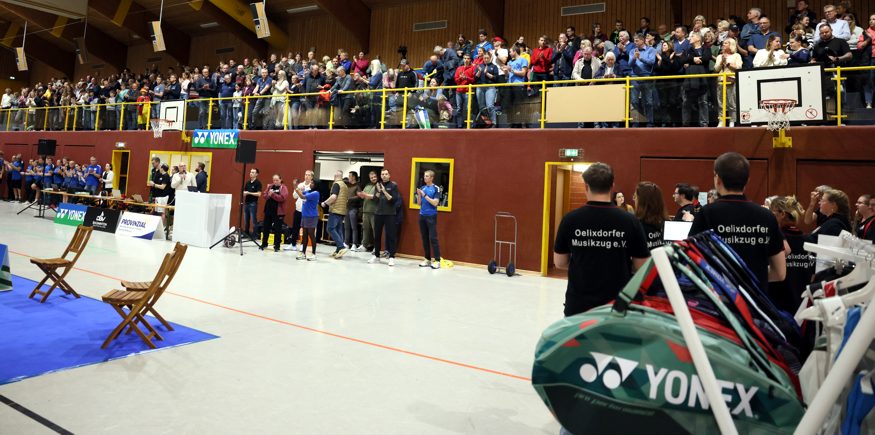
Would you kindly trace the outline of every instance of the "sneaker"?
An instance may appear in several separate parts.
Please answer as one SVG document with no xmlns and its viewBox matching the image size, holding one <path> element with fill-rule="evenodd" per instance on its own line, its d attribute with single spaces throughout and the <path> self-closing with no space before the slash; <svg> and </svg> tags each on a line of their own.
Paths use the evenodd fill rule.
<svg viewBox="0 0 875 435">
<path fill-rule="evenodd" d="M 280 251 L 280 247 L 279 246 L 275 246 L 274 248 L 274 252 L 278 252 Z"/>
<path fill-rule="evenodd" d="M 430 267 L 431 264 L 429 260 L 428 259 L 424 259 L 419 265 L 419 267 Z"/>
<path fill-rule="evenodd" d="M 348 244 L 344 243 L 343 245 L 344 249 L 348 249 L 347 250 L 350 248 Z"/>
<path fill-rule="evenodd" d="M 388 263 L 389 266 L 394 266 L 395 264 L 395 259 L 393 258 L 389 258 Z"/>
<path fill-rule="evenodd" d="M 335 258 L 337 254 L 337 251 L 336 251 L 334 252 L 333 252 L 330 254 L 331 258 Z"/>
<path fill-rule="evenodd" d="M 441 266 L 440 261 L 435 261 L 431 263 L 431 268 L 434 269 L 440 269 Z"/>
<path fill-rule="evenodd" d="M 294 251 L 296 250 L 296 246 L 290 245 L 292 244 L 286 244 L 288 245 L 283 245 L 283 251 Z"/>
<path fill-rule="evenodd" d="M 872 109 L 872 104 L 870 103 L 868 104 L 866 104 L 866 109 Z"/>
<path fill-rule="evenodd" d="M 296 256 L 296 260 L 302 260 L 306 259 L 306 254 L 302 252 L 301 252 Z"/>
<path fill-rule="evenodd" d="M 347 248 L 343 248 L 335 254 L 334 258 L 338 259 L 342 258 L 345 253 L 349 251 L 348 250 Z"/>
<path fill-rule="evenodd" d="M 382 251 L 381 256 L 383 258 L 389 258 L 389 254 L 388 251 Z"/>
<path fill-rule="evenodd" d="M 373 256 L 368 260 L 368 264 L 371 264 L 380 263 L 380 259 L 378 257 L 374 256 Z"/>
<path fill-rule="evenodd" d="M 363 251 L 364 247 L 363 249 L 362 245 L 354 245 L 352 249 L 353 252 L 359 252 Z"/>
<path fill-rule="evenodd" d="M 316 256 L 315 254 L 311 254 L 313 255 L 306 256 L 306 260 L 309 261 L 314 261 L 316 260 Z"/>
</svg>

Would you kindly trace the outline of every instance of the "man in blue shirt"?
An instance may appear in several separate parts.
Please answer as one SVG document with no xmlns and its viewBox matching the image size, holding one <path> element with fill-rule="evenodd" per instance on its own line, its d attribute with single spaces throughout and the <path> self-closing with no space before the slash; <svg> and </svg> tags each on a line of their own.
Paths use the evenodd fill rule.
<svg viewBox="0 0 875 435">
<path fill-rule="evenodd" d="M 270 106 L 270 98 L 256 98 L 254 108 L 250 114 L 250 128 L 255 129 L 265 129 L 269 117 L 268 113 Z M 256 81 L 256 85 L 254 95 L 270 95 L 273 83 L 273 80 L 269 77 L 267 68 L 262 67 L 260 71 L 260 76 Z M 250 107 L 253 107 L 253 102 L 250 100 Z"/>
<path fill-rule="evenodd" d="M 97 160 L 93 155 L 90 159 L 90 163 L 85 170 L 86 177 L 85 182 L 85 190 L 91 194 L 96 195 L 99 189 L 99 185 L 101 180 L 102 171 L 101 166 L 97 164 Z"/>
<path fill-rule="evenodd" d="M 759 22 L 762 15 L 762 10 L 758 8 L 752 8 L 748 11 L 747 16 L 748 22 L 742 27 L 738 46 L 747 50 L 750 44 L 751 35 L 760 32 L 760 27 Z M 744 69 L 748 69 L 752 68 L 752 61 L 755 53 L 750 53 L 746 56 L 742 54 L 743 66 Z"/>
<path fill-rule="evenodd" d="M 15 201 L 23 202 L 21 190 L 22 178 L 23 163 L 21 160 L 21 155 L 13 155 L 12 162 L 8 166 L 10 174 L 10 185 Z"/>
<path fill-rule="evenodd" d="M 52 183 L 54 188 L 59 188 L 63 183 L 63 171 L 67 165 L 67 158 L 62 158 L 61 162 L 54 168 L 53 173 L 53 178 Z"/>
<path fill-rule="evenodd" d="M 224 78 L 218 89 L 218 96 L 221 98 L 226 98 L 219 101 L 220 116 L 221 122 L 221 128 L 226 129 L 232 129 L 235 125 L 235 119 L 233 107 L 233 102 L 232 98 L 235 90 L 235 83 L 233 83 L 230 74 L 225 74 Z"/>
<path fill-rule="evenodd" d="M 629 35 L 627 31 L 624 30 L 619 32 L 619 38 L 618 42 L 614 48 L 613 52 L 620 70 L 624 76 L 630 75 L 629 58 L 631 51 L 635 48 L 629 39 Z"/>
<path fill-rule="evenodd" d="M 430 267 L 434 269 L 439 269 L 441 260 L 437 232 L 437 208 L 440 203 L 441 197 L 441 192 L 439 188 L 433 184 L 434 173 L 431 169 L 424 172 L 424 179 L 425 185 L 416 189 L 414 201 L 420 205 L 419 227 L 424 249 L 424 261 L 418 266 L 423 267 Z"/>
<path fill-rule="evenodd" d="M 642 34 L 636 34 L 634 38 L 635 48 L 631 50 L 629 63 L 632 77 L 651 77 L 656 60 L 656 50 L 645 43 L 645 36 Z M 632 80 L 633 87 L 630 96 L 631 102 L 639 114 L 645 114 L 647 121 L 647 127 L 654 127 L 654 112 L 653 108 L 654 102 L 655 82 L 648 80 Z"/>
<path fill-rule="evenodd" d="M 678 56 L 685 52 L 690 45 L 689 41 L 687 37 L 686 27 L 682 26 L 678 26 L 675 30 L 674 34 L 674 38 L 672 42 L 673 49 L 676 56 Z"/>
<path fill-rule="evenodd" d="M 508 77 L 508 83 L 525 83 L 528 75 L 529 65 L 528 60 L 520 55 L 522 51 L 518 45 L 509 50 L 510 60 L 507 65 L 500 67 Z M 502 101 L 502 109 L 508 116 L 508 120 L 512 122 L 512 127 L 516 126 L 522 128 L 522 123 L 519 123 L 523 115 L 519 115 L 520 105 L 526 101 L 526 91 L 525 86 L 518 85 L 516 86 L 510 86 L 510 100 L 507 105 Z"/>
<path fill-rule="evenodd" d="M 754 56 L 755 57 L 758 50 L 766 49 L 766 45 L 769 39 L 772 35 L 777 36 L 781 36 L 776 32 L 771 30 L 770 25 L 771 23 L 769 17 L 761 17 L 759 21 L 759 30 L 751 34 L 749 37 L 747 48 L 749 54 L 748 57 L 751 61 L 751 67 Z"/>
</svg>

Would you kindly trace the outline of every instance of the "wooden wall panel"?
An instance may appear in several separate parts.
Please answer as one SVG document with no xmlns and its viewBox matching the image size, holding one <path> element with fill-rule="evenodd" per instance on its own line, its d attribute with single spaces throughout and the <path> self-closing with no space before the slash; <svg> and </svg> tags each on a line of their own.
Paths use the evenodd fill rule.
<svg viewBox="0 0 875 435">
<path fill-rule="evenodd" d="M 477 29 L 484 28 L 492 35 L 492 28 L 482 10 L 471 1 L 461 0 L 436 0 L 427 2 L 413 2 L 396 5 L 380 5 L 371 10 L 371 35 L 370 42 L 371 52 L 380 55 L 386 64 L 394 67 L 401 58 L 397 51 L 400 44 L 408 47 L 408 58 L 413 66 L 420 67 L 431 54 L 435 45 L 444 45 L 448 40 L 456 41 L 459 33 L 465 34 L 469 39 L 476 40 Z M 447 29 L 419 32 L 413 32 L 413 23 L 445 20 L 449 23 Z"/>
<path fill-rule="evenodd" d="M 208 65 L 213 69 L 219 61 L 233 59 L 239 63 L 245 58 L 265 58 L 267 53 L 256 52 L 246 44 L 242 43 L 238 37 L 232 32 L 221 32 L 198 36 L 191 37 L 191 47 L 190 64 L 199 66 Z M 224 48 L 233 47 L 234 51 L 228 53 L 216 54 L 216 49 Z"/>
<path fill-rule="evenodd" d="M 590 33 L 592 24 L 597 22 L 601 24 L 602 31 L 609 35 L 613 28 L 616 19 L 623 20 L 627 29 L 634 31 L 638 29 L 640 17 L 647 16 L 651 21 L 651 27 L 656 28 L 659 24 L 671 22 L 671 9 L 669 0 L 640 1 L 632 0 L 607 0 L 605 13 L 590 14 L 561 17 L 561 7 L 592 3 L 596 1 L 584 0 L 542 0 L 535 4 L 527 0 L 505 0 L 505 27 L 508 40 L 514 40 L 523 35 L 530 46 L 536 44 L 539 36 L 545 34 L 555 40 L 560 32 L 564 32 L 568 25 L 574 25 L 578 34 L 583 35 Z"/>
<path fill-rule="evenodd" d="M 127 65 L 129 69 L 134 72 L 141 72 L 146 68 L 151 68 L 152 63 L 156 64 L 160 71 L 167 71 L 167 68 L 173 67 L 177 72 L 181 70 L 179 61 L 166 52 L 154 52 L 151 44 L 147 43 L 143 43 L 128 47 L 128 60 Z M 161 60 L 153 61 L 147 61 L 147 59 L 154 59 L 159 58 Z M 207 49 L 203 47 L 199 50 L 206 51 Z M 192 49 L 192 54 L 196 51 Z"/>
<path fill-rule="evenodd" d="M 339 22 L 330 15 L 324 12 L 294 15 L 288 22 L 287 31 L 289 36 L 288 51 L 295 52 L 301 52 L 304 58 L 310 47 L 315 47 L 318 59 L 325 55 L 333 57 L 339 48 L 347 49 L 351 57 L 363 49 L 353 36 L 341 26 Z M 379 31 L 378 36 L 387 38 L 392 37 L 385 32 Z"/>
</svg>

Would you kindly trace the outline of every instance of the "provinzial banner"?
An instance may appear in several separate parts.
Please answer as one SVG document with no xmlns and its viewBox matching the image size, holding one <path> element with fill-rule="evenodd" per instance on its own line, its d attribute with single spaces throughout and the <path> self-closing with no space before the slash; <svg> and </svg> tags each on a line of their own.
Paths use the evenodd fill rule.
<svg viewBox="0 0 875 435">
<path fill-rule="evenodd" d="M 121 217 L 116 230 L 116 235 L 135 237 L 150 240 L 153 238 L 161 221 L 161 216 L 140 214 L 138 213 L 124 212 Z"/>
<path fill-rule="evenodd" d="M 218 130 L 194 130 L 192 138 L 192 147 L 197 148 L 229 148 L 233 149 L 237 148 L 239 131 L 230 129 L 224 130 L 220 129 Z"/>
<path fill-rule="evenodd" d="M 64 203 L 58 204 L 58 206 L 54 221 L 57 224 L 76 226 L 83 224 L 85 220 L 88 206 L 80 204 Z"/>
<path fill-rule="evenodd" d="M 94 230 L 111 233 L 115 233 L 118 225 L 121 212 L 118 210 L 106 209 L 98 207 L 89 207 L 85 215 L 84 225 L 93 227 Z"/>
</svg>

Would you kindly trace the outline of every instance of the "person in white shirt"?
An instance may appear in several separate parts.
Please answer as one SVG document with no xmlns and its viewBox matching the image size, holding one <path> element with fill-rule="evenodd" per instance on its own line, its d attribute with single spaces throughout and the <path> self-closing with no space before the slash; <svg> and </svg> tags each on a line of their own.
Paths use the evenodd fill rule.
<svg viewBox="0 0 875 435">
<path fill-rule="evenodd" d="M 106 163 L 105 166 L 104 171 L 102 175 L 102 181 L 104 185 L 104 190 L 107 195 L 111 196 L 113 187 L 114 178 L 114 174 L 113 167 L 111 163 Z"/>
<path fill-rule="evenodd" d="M 189 187 L 194 188 L 190 190 L 196 190 L 197 185 L 195 178 L 195 174 L 187 172 L 186 163 L 178 163 L 179 172 L 173 175 L 171 182 L 171 187 L 178 191 L 182 190 L 183 191 L 189 190 Z"/>
<path fill-rule="evenodd" d="M 838 18 L 835 6 L 831 5 L 827 5 L 823 8 L 825 17 L 820 23 L 827 23 L 831 28 L 833 37 L 850 42 L 852 36 L 847 21 Z M 819 30 L 814 33 L 814 40 L 816 44 L 820 39 Z M 819 25 L 815 27 L 819 29 Z"/>
<path fill-rule="evenodd" d="M 0 109 L 10 109 L 12 106 L 12 102 L 13 96 L 11 88 L 6 88 L 4 94 L 2 95 L 2 99 L 0 99 Z"/>
<path fill-rule="evenodd" d="M 753 61 L 754 68 L 781 66 L 787 65 L 789 57 L 789 55 L 782 50 L 781 38 L 773 33 L 768 39 L 765 49 L 757 51 Z"/>
<path fill-rule="evenodd" d="M 719 79 L 721 83 L 725 79 L 727 83 L 726 86 L 726 115 L 730 122 L 730 126 L 734 126 L 734 122 L 736 109 L 735 92 L 735 72 L 742 68 L 742 60 L 740 54 L 737 53 L 737 43 L 735 39 L 731 37 L 727 37 L 722 43 L 722 50 L 717 56 L 715 61 L 714 72 L 719 73 L 725 73 L 730 75 L 723 76 Z M 722 127 L 726 125 L 725 121 L 722 117 L 718 126 Z M 724 109 L 720 107 L 719 112 L 721 117 Z M 718 104 L 722 105 L 722 99 L 718 99 Z"/>
<path fill-rule="evenodd" d="M 291 244 L 286 244 L 283 248 L 284 251 L 298 251 L 297 243 L 302 221 L 302 209 L 304 201 L 296 192 L 292 194 L 295 200 L 295 211 L 291 231 L 292 231 Z M 314 172 L 308 169 L 305 173 L 305 178 L 303 182 L 295 184 L 296 191 L 300 191 L 309 190 L 314 178 Z"/>
</svg>

